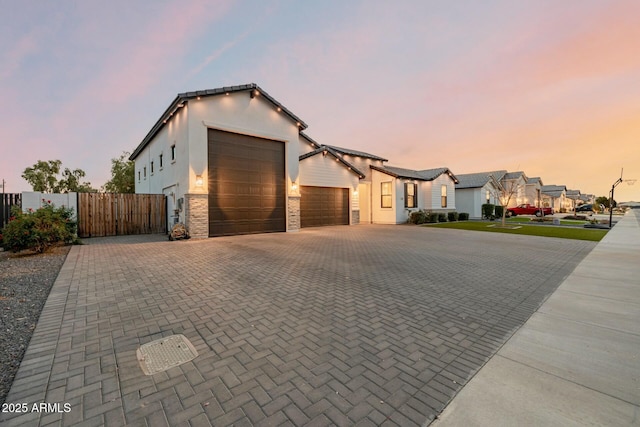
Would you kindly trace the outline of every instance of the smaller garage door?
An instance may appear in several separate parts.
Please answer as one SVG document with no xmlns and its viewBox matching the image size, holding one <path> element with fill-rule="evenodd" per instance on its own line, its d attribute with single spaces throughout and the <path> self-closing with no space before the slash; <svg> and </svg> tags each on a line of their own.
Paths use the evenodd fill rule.
<svg viewBox="0 0 640 427">
<path fill-rule="evenodd" d="M 309 227 L 339 225 L 349 225 L 349 189 L 343 188 L 301 186 L 301 198 L 300 205 L 301 227 Z"/>
</svg>

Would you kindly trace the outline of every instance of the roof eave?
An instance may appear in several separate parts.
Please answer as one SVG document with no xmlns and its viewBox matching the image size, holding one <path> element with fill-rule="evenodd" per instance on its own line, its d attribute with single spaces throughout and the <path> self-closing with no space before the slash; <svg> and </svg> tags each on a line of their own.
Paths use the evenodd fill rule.
<svg viewBox="0 0 640 427">
<path fill-rule="evenodd" d="M 353 165 L 345 160 L 335 151 L 329 147 L 323 145 L 312 151 L 299 156 L 299 161 L 309 158 L 321 153 L 325 152 L 330 154 L 339 162 L 344 166 L 348 168 L 348 170 L 357 175 L 359 179 L 363 179 L 365 176 L 365 174 L 359 170 Z"/>
<path fill-rule="evenodd" d="M 226 87 L 207 90 L 179 93 L 174 100 L 164 112 L 128 159 L 134 161 L 142 151 L 157 134 L 162 128 L 168 119 L 177 109 L 179 105 L 194 99 L 231 93 L 247 91 L 250 92 L 256 90 L 260 93 L 255 96 L 261 96 L 277 107 L 298 125 L 299 132 L 307 128 L 307 124 L 283 105 L 276 100 L 254 83 L 250 84 Z"/>
</svg>

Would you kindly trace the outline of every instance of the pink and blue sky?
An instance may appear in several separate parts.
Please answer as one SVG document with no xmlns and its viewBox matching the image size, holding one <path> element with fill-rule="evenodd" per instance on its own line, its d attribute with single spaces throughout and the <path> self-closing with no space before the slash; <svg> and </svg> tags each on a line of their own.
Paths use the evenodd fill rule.
<svg viewBox="0 0 640 427">
<path fill-rule="evenodd" d="M 634 0 L 496 1 L 226 1 L 22 1 L 0 0 L 0 179 L 7 180 L 6 192 L 29 191 L 30 187 L 21 177 L 22 170 L 40 160 L 60 159 L 65 167 L 84 169 L 95 188 L 110 178 L 110 159 L 135 148 L 177 93 L 255 82 L 308 123 L 307 133 L 319 142 L 367 151 L 390 159 L 391 165 L 422 169 L 448 166 L 456 175 L 497 169 L 522 170 L 529 176 L 541 176 L 545 184 L 563 184 L 583 192 L 606 195 L 624 166 L 624 178 L 640 178 L 640 2 Z M 616 200 L 640 200 L 640 181 L 633 186 L 622 184 L 616 188 Z"/>
</svg>

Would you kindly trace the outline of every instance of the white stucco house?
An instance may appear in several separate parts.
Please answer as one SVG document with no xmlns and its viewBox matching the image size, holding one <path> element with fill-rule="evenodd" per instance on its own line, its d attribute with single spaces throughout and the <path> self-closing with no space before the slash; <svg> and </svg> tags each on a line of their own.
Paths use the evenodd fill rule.
<svg viewBox="0 0 640 427">
<path fill-rule="evenodd" d="M 576 190 L 568 189 L 566 190 L 567 210 L 571 211 L 575 209 L 578 205 L 582 204 L 581 199 L 581 194 L 580 190 Z"/>
<path fill-rule="evenodd" d="M 411 212 L 421 210 L 447 212 L 456 210 L 455 184 L 458 182 L 456 177 L 447 167 L 424 170 L 413 170 L 390 166 L 381 166 L 370 165 L 371 175 L 371 204 L 372 222 L 379 224 L 395 224 L 406 223 Z"/>
<path fill-rule="evenodd" d="M 543 183 L 540 177 L 529 177 L 526 184 L 525 189 L 525 197 L 523 203 L 527 203 L 535 206 L 540 207 L 542 203 L 542 193 L 541 191 Z"/>
<path fill-rule="evenodd" d="M 335 150 L 323 148 L 301 132 L 308 126 L 301 119 L 257 85 L 251 84 L 183 93 L 177 95 L 130 156 L 135 163 L 136 193 L 161 193 L 167 196 L 168 227 L 183 221 L 194 238 L 253 233 L 295 231 L 304 226 L 359 223 L 359 204 L 358 189 L 366 174 L 347 161 Z"/>
<path fill-rule="evenodd" d="M 506 170 L 495 171 L 466 174 L 457 174 L 458 183 L 455 186 L 456 207 L 458 212 L 464 212 L 468 213 L 470 218 L 478 219 L 482 218 L 482 204 L 500 204 L 498 198 L 499 190 L 496 186 L 502 179 L 507 172 Z"/>
<path fill-rule="evenodd" d="M 554 212 L 565 212 L 567 208 L 566 190 L 566 186 L 562 185 L 543 185 L 541 189 L 543 204 L 544 207 L 549 207 L 553 208 Z"/>
<path fill-rule="evenodd" d="M 500 182 L 504 190 L 503 192 L 503 196 L 508 198 L 507 208 L 514 207 L 527 202 L 526 193 L 526 187 L 528 179 L 526 175 L 523 171 L 518 171 L 514 172 L 508 172 L 501 178 Z"/>
</svg>

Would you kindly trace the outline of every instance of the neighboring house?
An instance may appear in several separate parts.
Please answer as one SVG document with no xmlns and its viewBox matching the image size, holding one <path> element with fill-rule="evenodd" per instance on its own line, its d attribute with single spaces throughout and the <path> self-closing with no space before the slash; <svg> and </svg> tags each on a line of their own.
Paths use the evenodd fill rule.
<svg viewBox="0 0 640 427">
<path fill-rule="evenodd" d="M 406 222 L 411 212 L 420 210 L 449 212 L 456 210 L 455 191 L 455 184 L 459 181 L 447 167 L 443 168 L 424 170 L 413 170 L 389 166 L 382 167 L 371 165 L 371 200 L 372 222 L 379 224 L 397 224 Z"/>
<path fill-rule="evenodd" d="M 536 207 L 540 207 L 542 203 L 542 194 L 541 190 L 543 183 L 540 177 L 530 177 L 527 181 L 525 188 L 525 194 L 523 203 L 527 203 Z"/>
<path fill-rule="evenodd" d="M 595 204 L 595 202 L 596 198 L 594 194 L 581 194 L 580 197 L 581 204 Z"/>
<path fill-rule="evenodd" d="M 459 182 L 455 185 L 456 211 L 469 213 L 470 218 L 482 218 L 482 205 L 488 203 L 496 205 L 500 203 L 498 199 L 499 190 L 494 183 L 499 183 L 507 172 L 505 169 L 500 171 L 496 171 L 455 175 Z"/>
<path fill-rule="evenodd" d="M 549 207 L 553 208 L 554 212 L 566 211 L 566 186 L 562 185 L 543 185 L 541 188 L 543 203 L 543 207 Z"/>
<path fill-rule="evenodd" d="M 200 237 L 269 232 L 296 231 L 309 219 L 311 224 L 353 223 L 358 200 L 354 195 L 364 174 L 328 150 L 309 154 L 321 147 L 299 134 L 308 127 L 301 119 L 254 83 L 178 94 L 129 158 L 135 162 L 136 193 L 161 193 L 167 195 L 168 227 L 183 221 L 193 237 Z M 325 203 L 328 197 L 334 202 Z M 301 151 L 306 143 L 309 148 Z M 308 155 L 300 161 L 300 155 Z"/>
<path fill-rule="evenodd" d="M 526 199 L 526 186 L 528 180 L 524 172 L 520 171 L 515 172 L 507 172 L 502 178 L 500 182 L 504 190 L 504 191 L 501 197 L 509 199 L 506 207 L 514 207 L 527 202 Z"/>
<path fill-rule="evenodd" d="M 573 210 L 579 205 L 581 194 L 580 190 L 574 190 L 566 189 L 567 210 Z"/>
</svg>

